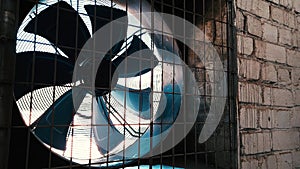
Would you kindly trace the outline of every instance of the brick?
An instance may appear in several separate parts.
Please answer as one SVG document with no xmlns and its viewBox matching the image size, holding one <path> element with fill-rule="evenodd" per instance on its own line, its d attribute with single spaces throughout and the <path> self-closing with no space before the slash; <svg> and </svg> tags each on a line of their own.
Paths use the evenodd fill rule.
<svg viewBox="0 0 300 169">
<path fill-rule="evenodd" d="M 257 80 L 258 78 L 259 80 L 260 68 L 260 63 L 256 61 L 252 60 L 244 59 L 240 59 L 239 62 L 239 75 L 244 78 Z"/>
<path fill-rule="evenodd" d="M 276 131 L 272 131 L 273 149 L 274 150 L 286 150 L 293 149 L 299 147 L 299 133 L 298 131 L 282 130 L 274 130 Z"/>
<path fill-rule="evenodd" d="M 238 7 L 244 10 L 249 11 L 251 10 L 253 2 L 253 0 L 246 0 L 248 1 L 241 0 L 237 0 L 237 7 Z"/>
<path fill-rule="evenodd" d="M 266 110 L 259 110 L 259 117 L 260 117 L 259 121 L 260 127 L 264 129 L 273 128 L 273 117 L 272 110 L 268 109 L 264 109 Z"/>
<path fill-rule="evenodd" d="M 291 7 L 292 9 L 293 3 L 292 5 L 292 0 L 280 0 L 280 4 L 285 7 L 290 9 Z"/>
<path fill-rule="evenodd" d="M 255 56 L 259 58 L 265 59 L 271 61 L 282 63 L 286 63 L 286 51 L 284 47 L 276 45 L 261 41 L 256 40 L 255 43 Z"/>
<path fill-rule="evenodd" d="M 258 153 L 267 152 L 271 151 L 271 133 L 269 131 L 265 131 L 267 132 L 257 133 L 258 151 Z"/>
<path fill-rule="evenodd" d="M 287 64 L 294 67 L 300 67 L 300 52 L 293 50 L 289 50 L 288 48 L 287 53 Z"/>
<path fill-rule="evenodd" d="M 266 87 L 264 87 L 263 90 L 263 104 L 266 105 L 271 105 L 273 101 L 272 100 L 272 88 Z"/>
<path fill-rule="evenodd" d="M 283 44 L 292 45 L 292 32 L 290 30 L 284 29 L 279 29 L 279 42 Z"/>
<path fill-rule="evenodd" d="M 274 26 L 267 23 L 264 23 L 263 26 L 263 39 L 267 40 L 268 41 L 276 43 L 278 38 L 278 32 L 277 27 Z"/>
<path fill-rule="evenodd" d="M 282 106 L 286 106 L 290 107 L 294 105 L 293 103 L 293 99 L 290 98 L 293 98 L 292 92 L 286 89 L 282 89 L 274 88 L 272 90 L 273 101 L 273 105 Z"/>
<path fill-rule="evenodd" d="M 300 127 L 300 107 L 295 107 L 294 109 L 293 107 L 292 121 L 291 124 L 292 122 L 292 127 Z"/>
<path fill-rule="evenodd" d="M 292 82 L 295 84 L 299 84 L 300 82 L 300 68 L 294 68 L 292 71 Z"/>
<path fill-rule="evenodd" d="M 272 120 L 273 122 L 272 127 L 275 128 L 291 128 L 291 121 L 292 115 L 290 111 L 276 110 L 274 110 L 273 113 L 273 120 Z"/>
<path fill-rule="evenodd" d="M 292 46 L 294 47 L 298 47 L 298 44 L 299 44 L 299 47 L 300 45 L 300 43 L 299 43 L 298 42 L 299 41 L 300 42 L 299 38 L 300 38 L 300 31 L 296 30 L 293 30 L 292 33 Z"/>
<path fill-rule="evenodd" d="M 265 59 L 266 43 L 267 42 L 257 40 L 253 41 L 255 42 L 255 56 L 258 58 Z"/>
<path fill-rule="evenodd" d="M 258 153 L 258 142 L 257 133 L 244 133 L 242 136 L 242 141 L 243 151 L 244 149 L 243 153 L 246 154 L 254 154 Z"/>
<path fill-rule="evenodd" d="M 295 22 L 296 18 L 295 20 L 295 15 L 291 14 L 293 13 L 287 12 L 286 12 L 284 17 L 285 19 L 284 20 L 284 24 L 291 28 L 296 28 L 296 20 Z"/>
<path fill-rule="evenodd" d="M 247 16 L 247 29 L 250 34 L 260 37 L 262 37 L 262 24 L 260 20 L 251 16 Z"/>
<path fill-rule="evenodd" d="M 258 160 L 254 159 L 245 159 L 247 160 L 242 160 L 241 163 L 241 168 L 244 169 L 252 169 L 257 167 L 258 165 Z"/>
<path fill-rule="evenodd" d="M 282 9 L 272 6 L 271 7 L 271 18 L 276 21 L 280 23 L 283 23 L 284 21 L 284 11 Z"/>
<path fill-rule="evenodd" d="M 237 10 L 236 13 L 236 26 L 238 30 L 240 30 L 244 31 L 245 16 L 243 14 L 240 10 Z"/>
<path fill-rule="evenodd" d="M 266 46 L 266 51 L 265 56 L 267 60 L 273 61 L 281 63 L 286 63 L 286 52 L 285 48 L 277 45 L 272 45 L 274 44 L 267 43 Z"/>
<path fill-rule="evenodd" d="M 271 151 L 271 133 L 267 131 L 266 132 L 254 133 L 243 133 L 242 135 L 242 139 L 243 153 L 248 154 L 253 154 L 265 152 Z"/>
<path fill-rule="evenodd" d="M 270 155 L 269 157 L 268 155 L 266 159 L 267 163 L 267 168 L 270 169 L 277 169 L 278 168 L 276 156 L 274 155 Z"/>
<path fill-rule="evenodd" d="M 297 152 L 292 152 L 293 161 L 293 165 L 296 169 L 298 167 L 299 169 L 300 165 L 300 151 L 295 151 Z"/>
<path fill-rule="evenodd" d="M 277 72 L 275 68 L 276 67 L 271 64 L 264 64 L 262 67 L 262 80 L 274 82 L 277 82 Z"/>
<path fill-rule="evenodd" d="M 294 0 L 293 2 L 293 6 L 295 10 L 295 11 L 300 12 L 300 1 L 298 0 Z"/>
<path fill-rule="evenodd" d="M 261 17 L 266 18 L 268 19 L 269 17 L 270 12 L 269 11 L 269 3 L 265 2 L 261 0 L 254 0 L 253 2 L 253 6 L 251 12 L 252 12 L 257 15 Z"/>
<path fill-rule="evenodd" d="M 278 69 L 277 73 L 278 71 L 278 82 L 290 82 L 291 81 L 290 76 L 289 70 L 285 69 Z"/>
<path fill-rule="evenodd" d="M 239 83 L 239 97 L 241 102 L 256 103 L 262 103 L 262 98 L 261 93 L 262 95 L 262 90 L 260 86 L 253 84 L 243 83 Z"/>
<path fill-rule="evenodd" d="M 238 34 L 237 38 L 238 52 L 238 53 L 242 54 L 251 55 L 253 51 L 253 39 L 248 37 L 240 36 Z"/>
<path fill-rule="evenodd" d="M 278 168 L 283 169 L 293 169 L 292 158 L 292 154 L 290 153 L 286 153 L 284 154 L 280 154 L 278 160 Z"/>
<path fill-rule="evenodd" d="M 240 111 L 240 127 L 243 128 L 257 128 L 258 124 L 258 121 L 257 110 L 253 108 L 241 108 Z"/>
<path fill-rule="evenodd" d="M 300 89 L 296 89 L 298 90 L 295 90 L 294 94 L 295 92 L 294 96 L 296 97 L 294 97 L 295 101 L 295 105 L 300 105 Z"/>
</svg>

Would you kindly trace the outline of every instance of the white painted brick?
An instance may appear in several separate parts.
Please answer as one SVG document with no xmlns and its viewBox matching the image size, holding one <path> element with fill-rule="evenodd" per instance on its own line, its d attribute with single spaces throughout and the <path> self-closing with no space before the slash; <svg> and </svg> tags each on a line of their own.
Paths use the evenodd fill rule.
<svg viewBox="0 0 300 169">
<path fill-rule="evenodd" d="M 292 122 L 292 126 L 295 127 L 300 127 L 300 107 L 296 107 L 294 108 L 293 109 Z"/>
<path fill-rule="evenodd" d="M 243 59 L 239 59 L 239 76 L 240 76 L 244 78 L 257 80 L 259 79 L 260 69 L 260 63 L 254 60 Z"/>
<path fill-rule="evenodd" d="M 236 26 L 238 30 L 240 30 L 244 31 L 244 26 L 245 18 L 243 14 L 240 10 L 237 10 L 236 13 Z"/>
<path fill-rule="evenodd" d="M 266 51 L 265 55 L 267 60 L 274 61 L 281 63 L 286 63 L 286 52 L 285 48 L 277 45 L 272 45 L 274 44 L 267 43 L 266 46 Z"/>
<path fill-rule="evenodd" d="M 243 153 L 248 154 L 254 154 L 258 153 L 267 152 L 271 151 L 271 133 L 267 131 L 263 132 L 257 133 L 243 133 L 242 135 L 242 139 Z"/>
<path fill-rule="evenodd" d="M 296 89 L 294 93 L 295 105 L 300 105 L 300 90 L 298 89 Z"/>
<path fill-rule="evenodd" d="M 287 153 L 285 154 L 280 154 L 278 160 L 278 168 L 283 169 L 293 169 L 292 159 L 292 155 L 291 153 Z"/>
<path fill-rule="evenodd" d="M 259 123 L 261 128 L 265 129 L 268 128 L 272 128 L 273 126 L 272 122 L 273 120 L 273 115 L 272 110 L 268 109 L 263 109 L 265 110 L 259 110 L 259 117 L 260 117 L 259 121 L 260 121 Z"/>
<path fill-rule="evenodd" d="M 295 84 L 299 84 L 300 82 L 300 68 L 294 68 L 292 71 L 292 82 Z"/>
<path fill-rule="evenodd" d="M 274 110 L 273 113 L 273 118 L 274 118 L 273 120 L 274 124 L 272 126 L 275 128 L 291 128 L 291 121 L 292 115 L 290 111 L 276 110 Z"/>
<path fill-rule="evenodd" d="M 286 89 L 282 89 L 274 88 L 272 90 L 273 101 L 273 105 L 282 106 L 288 106 L 290 107 L 294 105 L 292 92 Z"/>
<path fill-rule="evenodd" d="M 292 0 L 280 0 L 280 4 L 285 7 L 288 8 L 292 8 L 293 4 L 292 6 Z"/>
<path fill-rule="evenodd" d="M 299 147 L 299 133 L 298 131 L 282 130 L 278 130 L 276 131 L 272 131 L 273 149 L 274 150 L 285 150 L 294 149 Z"/>
<path fill-rule="evenodd" d="M 271 64 L 266 64 L 262 66 L 262 80 L 274 82 L 277 82 L 277 70 L 276 72 L 275 66 L 274 66 Z"/>
<path fill-rule="evenodd" d="M 259 157 L 259 165 L 260 169 L 268 169 L 267 166 L 267 162 L 266 158 L 261 157 L 260 159 Z"/>
<path fill-rule="evenodd" d="M 295 151 L 297 152 L 292 152 L 293 160 L 293 165 L 296 169 L 296 167 L 300 167 L 300 151 Z"/>
<path fill-rule="evenodd" d="M 257 168 L 258 164 L 258 160 L 254 159 L 245 159 L 247 160 L 242 160 L 241 163 L 241 169 L 253 169 Z"/>
<path fill-rule="evenodd" d="M 266 87 L 264 87 L 263 90 L 263 104 L 266 105 L 270 105 L 274 102 L 272 101 L 273 99 L 272 92 L 272 88 Z"/>
<path fill-rule="evenodd" d="M 290 30 L 284 29 L 279 29 L 279 42 L 283 44 L 292 45 L 292 34 Z"/>
<path fill-rule="evenodd" d="M 294 14 L 290 12 L 286 12 L 285 15 L 284 24 L 291 28 L 296 28 L 296 19 Z"/>
<path fill-rule="evenodd" d="M 258 121 L 257 110 L 253 108 L 245 108 L 245 107 L 240 109 L 240 127 L 243 128 L 257 128 L 258 124 Z"/>
<path fill-rule="evenodd" d="M 261 0 L 253 0 L 253 4 L 251 12 L 252 12 L 257 15 L 261 17 L 266 18 L 268 19 L 269 17 L 270 12 L 269 11 L 269 3 L 265 2 Z"/>
<path fill-rule="evenodd" d="M 300 67 L 300 52 L 299 52 L 295 50 L 289 50 L 288 48 L 287 53 L 287 64 L 294 67 Z"/>
<path fill-rule="evenodd" d="M 242 0 L 237 0 L 237 7 L 238 7 L 244 10 L 249 11 L 251 10 L 253 2 L 252 0 L 246 0 L 248 1 Z"/>
<path fill-rule="evenodd" d="M 266 43 L 267 42 L 257 40 L 253 41 L 255 42 L 255 56 L 262 59 L 265 59 Z"/>
<path fill-rule="evenodd" d="M 255 53 L 256 57 L 264 59 L 281 63 L 286 63 L 286 51 L 284 47 L 280 46 L 265 42 L 261 41 L 255 41 Z"/>
<path fill-rule="evenodd" d="M 276 21 L 280 23 L 283 23 L 284 21 L 284 11 L 282 9 L 272 6 L 271 7 L 271 18 Z"/>
<path fill-rule="evenodd" d="M 267 160 L 266 158 L 267 162 L 267 168 L 270 169 L 278 169 L 277 160 L 276 156 L 275 155 L 274 155 L 267 156 Z"/>
<path fill-rule="evenodd" d="M 253 35 L 260 37 L 262 37 L 262 24 L 260 20 L 256 18 L 251 16 L 247 16 L 247 24 L 248 32 Z"/>
<path fill-rule="evenodd" d="M 257 132 L 258 145 L 257 149 L 258 148 L 257 152 L 258 150 L 258 153 L 267 152 L 271 151 L 271 133 L 267 131 L 266 132 L 258 133 Z"/>
<path fill-rule="evenodd" d="M 257 85 L 253 84 L 243 83 L 239 83 L 239 97 L 241 102 L 256 103 L 262 103 L 262 96 L 261 98 L 262 91 L 261 87 Z"/>
<path fill-rule="evenodd" d="M 290 76 L 290 74 L 288 70 L 286 69 L 278 69 L 278 81 L 281 82 L 290 82 L 291 81 Z"/>
<path fill-rule="evenodd" d="M 257 133 L 243 133 L 242 138 L 242 144 L 244 152 L 242 153 L 247 154 L 254 154 L 258 153 L 258 142 Z"/>
<path fill-rule="evenodd" d="M 300 1 L 298 0 L 294 0 L 293 2 L 293 6 L 296 11 L 299 12 L 300 12 Z"/>
<path fill-rule="evenodd" d="M 238 35 L 237 37 L 238 53 L 243 54 L 249 55 L 252 54 L 253 50 L 253 39 L 251 38 Z"/>
<path fill-rule="evenodd" d="M 300 43 L 299 43 L 298 42 L 299 41 L 300 42 L 299 38 L 300 38 L 300 31 L 296 30 L 293 30 L 292 33 L 292 43 L 293 47 L 298 47 L 298 44 L 299 44 L 299 47 L 300 45 Z"/>
<path fill-rule="evenodd" d="M 268 41 L 276 43 L 278 38 L 278 32 L 277 27 L 274 26 L 270 24 L 266 23 L 264 23 L 263 26 L 263 38 Z"/>
</svg>

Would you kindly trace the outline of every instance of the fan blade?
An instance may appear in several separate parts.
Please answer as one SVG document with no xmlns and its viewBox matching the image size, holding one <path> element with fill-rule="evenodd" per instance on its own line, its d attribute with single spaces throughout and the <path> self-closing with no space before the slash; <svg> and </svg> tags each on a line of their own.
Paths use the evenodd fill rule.
<svg viewBox="0 0 300 169">
<path fill-rule="evenodd" d="M 119 77 L 133 77 L 141 75 L 146 73 L 152 70 L 152 68 L 156 66 L 158 64 L 158 60 L 157 59 L 153 53 L 148 47 L 138 36 L 134 35 L 131 43 L 127 51 L 114 60 L 113 59 L 113 63 L 118 69 Z M 126 70 L 125 67 L 125 63 L 123 62 L 125 58 L 127 58 L 126 65 L 127 63 Z M 128 57 L 126 56 L 131 56 L 129 55 L 133 55 L 132 57 Z M 138 52 L 141 51 L 141 53 L 135 53 Z"/>
<path fill-rule="evenodd" d="M 125 17 L 123 20 L 117 23 L 114 23 L 114 27 L 112 28 L 111 32 L 115 34 L 112 35 L 120 37 L 121 38 L 118 38 L 123 40 L 114 45 L 112 49 L 112 53 L 110 53 L 106 54 L 110 57 L 107 58 L 111 58 L 119 52 L 124 42 L 123 38 L 124 39 L 126 38 L 128 23 L 127 13 L 124 11 L 114 8 L 105 6 L 85 5 L 85 8 L 90 18 L 92 24 L 92 28 L 93 34 L 102 27 L 114 20 L 116 20 L 120 18 Z M 110 39 L 108 37 L 107 39 L 107 43 L 110 43 Z M 108 51 L 103 51 L 106 52 Z"/>
<path fill-rule="evenodd" d="M 73 9 L 69 4 L 63 1 L 59 1 L 59 2 L 52 5 L 38 14 L 35 18 L 30 21 L 24 30 L 29 33 L 34 33 L 43 37 L 49 40 L 53 45 L 58 45 L 56 46 L 67 55 L 71 61 L 75 63 L 75 60 L 81 49 L 86 42 L 90 37 L 89 31 L 85 25 L 78 12 Z"/>
<path fill-rule="evenodd" d="M 124 137 L 125 136 L 118 132 L 116 128 L 109 124 L 112 124 L 110 120 L 108 119 L 108 115 L 107 108 L 104 101 L 102 97 L 98 97 L 96 107 L 95 109 L 99 109 L 99 113 L 97 110 L 95 114 L 94 113 L 93 124 L 93 128 L 95 135 L 95 140 L 97 144 L 99 151 L 103 154 L 107 154 L 108 151 L 110 151 L 117 146 L 123 141 Z"/>
<path fill-rule="evenodd" d="M 162 112 L 159 112 L 157 113 L 161 115 L 158 118 L 154 119 L 154 123 L 155 123 L 164 124 L 162 125 L 156 125 L 158 126 L 154 127 L 153 134 L 154 136 L 157 135 L 166 130 L 174 123 L 179 113 L 181 104 L 181 98 L 182 96 L 180 88 L 178 84 L 174 83 L 175 84 L 168 84 L 164 86 L 163 90 L 166 100 L 166 105 Z"/>
<path fill-rule="evenodd" d="M 110 22 L 119 18 L 127 16 L 127 14 L 125 11 L 110 7 L 104 6 L 86 5 L 84 6 L 86 11 L 89 16 L 93 27 L 92 28 L 94 34 L 98 29 L 99 29 Z M 125 38 L 127 30 L 128 21 L 128 20 L 126 20 L 127 22 L 122 24 L 124 25 L 124 29 L 119 29 L 123 31 L 119 33 L 121 34 L 120 35 L 124 37 L 123 40 Z"/>
<path fill-rule="evenodd" d="M 133 89 L 122 87 L 124 86 L 117 85 L 116 87 L 117 89 L 112 91 L 111 94 L 111 95 L 121 103 L 125 103 L 125 98 L 126 100 L 126 107 L 128 107 L 132 109 L 134 114 L 145 119 L 149 119 L 151 118 L 150 109 L 150 98 L 151 88 L 148 88 L 140 90 Z"/>
<path fill-rule="evenodd" d="M 50 86 L 61 85 L 67 84 L 72 82 L 73 64 L 70 60 L 62 56 L 49 53 L 39 52 L 23 52 L 17 54 L 16 59 L 16 66 L 15 81 L 16 83 L 14 91 L 15 99 L 17 100 L 21 97 L 29 92 L 39 88 Z M 30 85 L 33 83 L 33 86 Z"/>
<path fill-rule="evenodd" d="M 69 126 L 73 119 L 73 117 L 76 111 L 73 109 L 75 109 L 73 103 L 73 98 L 72 90 L 70 90 L 66 92 L 66 93 L 53 103 L 53 105 L 33 124 L 32 125 L 34 134 L 45 143 L 53 147 L 61 150 L 65 150 L 66 148 L 66 139 L 69 128 Z M 79 96 L 75 96 L 73 97 L 77 97 L 82 100 L 85 97 L 86 93 L 83 89 L 82 92 L 77 95 Z"/>
</svg>

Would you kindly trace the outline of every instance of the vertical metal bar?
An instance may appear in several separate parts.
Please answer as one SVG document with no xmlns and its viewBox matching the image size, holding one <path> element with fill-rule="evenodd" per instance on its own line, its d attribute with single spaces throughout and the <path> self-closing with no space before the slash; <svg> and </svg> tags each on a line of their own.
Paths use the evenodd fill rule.
<svg viewBox="0 0 300 169">
<path fill-rule="evenodd" d="M 232 168 L 238 168 L 238 144 L 237 146 L 238 137 L 237 126 L 238 128 L 237 122 L 238 124 L 237 115 L 237 104 L 236 102 L 238 85 L 237 70 L 237 55 L 236 32 L 236 28 L 234 22 L 235 18 L 235 14 L 234 1 L 232 0 L 227 0 L 227 43 L 229 47 L 228 48 L 228 79 L 229 109 L 230 121 L 233 125 L 233 127 L 230 133 L 230 147 L 231 153 L 232 153 L 230 157 L 232 162 L 232 166 L 229 167 Z"/>
<path fill-rule="evenodd" d="M 0 0 L 0 168 L 4 169 L 8 168 L 9 147 L 10 143 L 10 134 L 12 113 L 13 97 L 13 87 L 15 70 L 16 46 L 16 38 L 18 14 L 19 0 Z"/>
</svg>

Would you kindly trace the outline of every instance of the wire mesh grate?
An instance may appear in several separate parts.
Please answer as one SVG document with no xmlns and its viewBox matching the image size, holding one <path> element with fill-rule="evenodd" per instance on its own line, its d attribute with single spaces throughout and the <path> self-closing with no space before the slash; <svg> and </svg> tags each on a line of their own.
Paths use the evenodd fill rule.
<svg viewBox="0 0 300 169">
<path fill-rule="evenodd" d="M 17 54 L 16 68 L 15 97 L 10 154 L 9 168 L 104 168 L 151 169 L 183 168 L 187 169 L 210 168 L 237 168 L 237 149 L 235 97 L 235 79 L 236 73 L 234 28 L 232 20 L 234 16 L 232 2 L 224 0 L 162 0 L 120 0 L 116 1 L 104 0 L 51 0 L 35 1 L 28 0 L 20 2 L 20 25 L 18 29 L 16 50 Z M 154 18 L 147 22 L 173 28 L 184 41 L 169 38 L 173 35 L 159 30 L 151 30 L 159 33 L 159 36 L 142 28 L 144 20 L 141 16 L 134 19 L 129 17 L 132 13 L 148 11 L 171 14 L 184 19 L 196 26 L 205 34 L 213 46 L 222 64 L 221 70 L 206 66 L 210 59 L 200 60 L 197 54 L 209 55 L 208 42 L 197 35 L 191 37 L 185 34 L 184 26 L 174 27 Z M 225 89 L 229 95 L 223 96 L 226 101 L 223 114 L 217 128 L 206 142 L 200 143 L 199 138 L 207 118 L 215 118 L 210 112 L 214 101 L 221 97 L 213 94 L 213 86 L 219 81 L 211 78 L 209 72 L 216 74 L 223 70 L 227 76 Z M 127 15 L 125 31 L 118 32 L 124 39 L 108 51 L 85 50 L 84 45 L 92 37 L 95 32 L 109 23 Z M 74 81 L 75 67 L 82 51 L 92 55 L 91 60 L 86 62 L 94 66 L 95 55 L 105 55 L 95 75 L 96 87 L 85 86 L 85 89 L 94 92 L 86 92 L 76 95 L 72 91 L 80 81 Z M 188 133 L 181 141 L 169 150 L 158 154 L 152 155 L 157 149 L 163 150 L 165 145 L 174 144 L 161 140 L 164 144 L 159 144 L 153 137 L 165 130 L 174 135 L 178 133 Z M 184 77 L 180 71 L 184 64 L 190 69 L 196 81 L 198 93 L 182 93 L 188 86 L 182 90 L 175 77 Z M 201 102 L 194 120 L 188 120 L 191 112 L 185 112 L 185 119 L 174 124 L 181 107 L 188 107 L 196 103 L 184 104 L 182 97 L 195 97 Z M 184 43 L 191 40 L 195 46 L 199 46 L 194 51 Z M 73 96 L 81 100 L 80 106 L 75 108 Z M 179 56 L 182 63 L 170 58 L 167 54 Z M 144 57 L 145 53 L 133 55 L 141 50 L 147 50 L 150 57 Z M 107 43 L 111 43 L 113 35 L 109 34 L 106 38 Z M 159 48 L 167 49 L 169 53 L 159 53 Z M 113 81 L 115 71 L 119 76 L 119 80 Z M 191 131 L 186 131 L 186 125 L 192 125 Z M 150 138 L 146 144 L 142 137 Z M 121 21 L 120 28 L 125 25 Z M 89 80 L 82 76 L 83 81 Z"/>
</svg>

